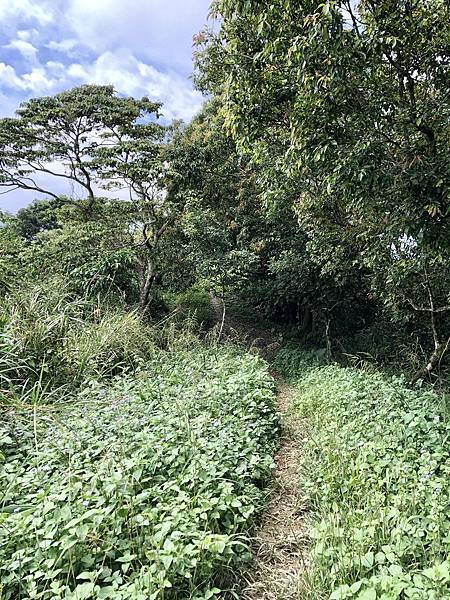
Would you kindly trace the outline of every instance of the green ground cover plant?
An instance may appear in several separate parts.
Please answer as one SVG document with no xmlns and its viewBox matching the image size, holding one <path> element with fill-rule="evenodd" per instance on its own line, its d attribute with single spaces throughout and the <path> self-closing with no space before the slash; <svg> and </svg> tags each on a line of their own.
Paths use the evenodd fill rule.
<svg viewBox="0 0 450 600">
<path fill-rule="evenodd" d="M 450 464 L 448 407 L 445 400 L 431 389 L 409 388 L 401 378 L 387 378 L 381 375 L 333 365 L 322 366 L 298 352 L 283 351 L 279 359 L 280 367 L 296 379 L 295 409 L 306 419 L 308 430 L 302 469 L 302 484 L 309 500 L 312 517 L 311 563 L 308 575 L 312 598 L 375 600 L 414 599 L 426 600 L 450 598 Z"/>
<path fill-rule="evenodd" d="M 223 578 L 236 564 L 250 558 L 244 533 L 251 525 L 261 505 L 263 483 L 270 474 L 278 427 L 274 403 L 274 382 L 260 358 L 228 349 L 198 347 L 190 351 L 158 352 L 138 376 L 118 378 L 107 388 L 97 383 L 85 388 L 72 404 L 6 404 L 0 431 L 0 597 L 8 600 L 17 598 L 82 600 L 93 599 L 206 599 L 220 596 Z"/>
<path fill-rule="evenodd" d="M 186 318 L 187 314 L 192 316 L 196 323 L 204 328 L 210 327 L 213 323 L 214 319 L 207 283 L 201 282 L 181 292 L 174 292 L 166 293 L 164 298 L 169 310 L 176 311 L 180 314 L 180 318 Z"/>
</svg>

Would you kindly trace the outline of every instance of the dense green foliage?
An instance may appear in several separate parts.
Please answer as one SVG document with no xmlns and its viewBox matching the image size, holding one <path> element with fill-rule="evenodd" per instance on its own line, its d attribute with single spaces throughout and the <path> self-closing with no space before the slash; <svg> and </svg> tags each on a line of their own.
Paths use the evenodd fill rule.
<svg viewBox="0 0 450 600">
<path fill-rule="evenodd" d="M 184 291 L 180 292 L 174 292 L 165 294 L 164 299 L 168 307 L 183 320 L 189 314 L 199 326 L 204 330 L 214 324 L 214 314 L 211 306 L 210 293 L 204 282 L 191 287 Z"/>
<path fill-rule="evenodd" d="M 312 534 L 311 564 L 308 579 L 312 598 L 344 599 L 349 598 L 394 600 L 398 598 L 439 599 L 450 597 L 450 557 L 449 518 L 450 468 L 448 407 L 433 391 L 407 388 L 403 380 L 336 366 L 321 366 L 298 352 L 291 350 L 280 354 L 278 361 L 282 370 L 294 378 L 296 389 L 293 408 L 305 418 L 307 425 L 307 441 L 301 467 L 302 483 L 312 511 Z"/>
<path fill-rule="evenodd" d="M 450 597 L 449 554 L 448 414 L 435 391 L 414 385 L 420 380 L 446 385 L 445 368 L 450 346 L 450 8 L 447 0 L 270 0 L 214 0 L 211 9 L 218 26 L 195 36 L 196 84 L 211 96 L 190 124 L 163 122 L 159 103 L 120 95 L 109 85 L 88 85 L 24 102 L 12 118 L 0 118 L 0 189 L 33 191 L 41 197 L 15 215 L 0 212 L 0 596 L 6 599 L 211 598 L 222 593 L 231 570 L 249 556 L 245 535 L 259 509 L 277 432 L 272 383 L 265 366 L 253 356 L 199 344 L 199 337 L 214 339 L 214 322 L 231 307 L 270 318 L 273 326 L 316 351 L 308 358 L 291 349 L 280 352 L 279 369 L 298 378 L 297 408 L 310 424 L 302 473 L 314 520 L 309 578 L 312 597 L 375 599 Z M 397 374 L 395 379 L 313 362 L 334 357 L 360 366 L 375 362 Z M 63 180 L 69 193 L 58 194 Z"/>
<path fill-rule="evenodd" d="M 270 317 L 298 323 L 304 333 L 322 334 L 330 311 L 334 313 L 334 335 L 345 335 L 354 330 L 356 322 L 360 328 L 372 318 L 373 306 L 369 299 L 364 297 L 364 276 L 352 267 L 353 255 L 343 248 L 347 262 L 339 273 L 326 269 L 322 255 L 313 256 L 306 233 L 299 228 L 298 221 L 287 197 L 276 204 L 267 205 L 263 200 L 261 182 L 262 171 L 251 164 L 248 158 L 239 154 L 233 140 L 226 136 L 220 102 L 215 101 L 206 105 L 202 113 L 186 128 L 181 138 L 175 138 L 171 153 L 171 157 L 174 176 L 171 191 L 189 198 L 179 224 L 182 233 L 181 246 L 190 261 L 192 272 L 210 279 L 220 291 L 227 291 L 228 295 Z M 363 289 L 355 298 L 354 289 Z"/>
<path fill-rule="evenodd" d="M 416 6 L 400 26 L 391 6 L 380 12 L 364 1 L 354 10 L 334 2 L 327 10 L 315 3 L 289 4 L 217 3 L 222 15 L 219 34 L 198 36 L 199 83 L 217 94 L 187 127 L 157 125 L 158 105 L 119 97 L 107 86 L 87 86 L 25 104 L 16 118 L 1 121 L 3 187 L 26 185 L 31 171 L 38 175 L 49 159 L 62 167 L 53 177 L 65 176 L 86 189 L 86 199 L 55 197 L 20 211 L 16 217 L 4 217 L 1 289 L 6 290 L 18 272 L 33 278 L 71 275 L 68 283 L 75 294 L 113 296 L 128 305 L 139 304 L 141 312 L 155 319 L 168 308 L 163 300 L 206 279 L 222 296 L 233 297 L 271 318 L 292 323 L 302 333 L 332 352 L 361 353 L 402 366 L 418 379 L 438 370 L 448 346 L 449 308 L 449 254 L 446 210 L 448 109 L 442 87 L 446 62 L 437 24 L 445 20 L 447 9 L 437 1 L 435 18 L 430 21 Z M 93 185 L 110 190 L 128 189 L 130 200 L 104 199 L 93 193 Z M 416 29 L 435 42 L 427 49 L 410 41 Z M 280 76 L 290 92 L 279 98 Z M 352 102 L 358 90 L 365 95 L 365 104 Z M 292 12 L 289 28 L 285 27 L 284 9 Z M 398 32 L 379 39 L 381 28 Z M 49 127 L 49 140 L 42 143 L 42 130 Z M 425 80 L 419 74 L 432 63 Z M 405 79 L 399 89 L 399 71 Z"/>
<path fill-rule="evenodd" d="M 289 236 L 292 251 L 283 244 L 277 247 L 278 262 L 289 276 L 290 287 L 277 286 L 273 290 L 282 303 L 288 293 L 297 296 L 298 305 L 312 311 L 321 333 L 335 349 L 340 345 L 342 317 L 350 314 L 353 331 L 385 323 L 398 345 L 411 335 L 421 346 L 434 348 L 430 371 L 436 366 L 449 337 L 449 188 L 450 184 L 449 127 L 449 6 L 444 0 L 386 2 L 335 0 L 329 2 L 276 0 L 267 3 L 254 0 L 216 0 L 212 11 L 220 16 L 218 32 L 205 31 L 197 37 L 198 86 L 214 93 L 222 102 L 221 115 L 241 157 L 245 157 L 257 176 L 260 194 L 269 209 L 295 214 L 297 226 Z"/>
<path fill-rule="evenodd" d="M 199 346 L 190 352 L 158 353 L 136 379 L 119 379 L 108 390 L 97 383 L 85 389 L 74 403 L 55 406 L 11 405 L 4 415 L 0 436 L 1 523 L 0 558 L 0 586 L 3 598 L 136 598 L 210 598 L 220 593 L 218 575 L 249 556 L 246 542 L 239 534 L 250 526 L 261 501 L 260 486 L 270 471 L 276 421 L 273 405 L 273 384 L 265 366 L 256 358 L 218 349 L 205 350 Z"/>
</svg>

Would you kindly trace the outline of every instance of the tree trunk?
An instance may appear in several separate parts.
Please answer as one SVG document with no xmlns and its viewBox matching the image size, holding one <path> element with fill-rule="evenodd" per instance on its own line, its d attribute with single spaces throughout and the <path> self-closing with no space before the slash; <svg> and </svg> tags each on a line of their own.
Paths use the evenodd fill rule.
<svg viewBox="0 0 450 600">
<path fill-rule="evenodd" d="M 140 309 L 143 314 L 148 312 L 151 299 L 151 293 L 152 289 L 155 279 L 154 269 L 152 261 L 148 259 L 142 269 L 141 285 L 140 294 Z"/>
<path fill-rule="evenodd" d="M 435 348 L 432 354 L 426 367 L 418 371 L 413 377 L 411 381 L 411 385 L 422 379 L 427 378 L 440 363 L 448 348 L 450 343 L 450 337 L 447 341 L 436 344 Z"/>
<path fill-rule="evenodd" d="M 329 362 L 330 362 L 332 357 L 332 344 L 331 340 L 330 333 L 331 318 L 327 314 L 325 325 L 326 352 L 327 360 Z"/>
<path fill-rule="evenodd" d="M 309 303 L 305 302 L 304 302 L 302 306 L 303 309 L 302 320 L 300 328 L 300 333 L 306 333 L 310 331 L 311 330 L 312 318 L 312 312 Z"/>
<path fill-rule="evenodd" d="M 450 343 L 450 336 L 446 341 L 442 341 L 438 331 L 437 320 L 438 313 L 444 312 L 448 311 L 449 307 L 442 307 L 436 308 L 427 266 L 425 264 L 424 269 L 424 273 L 425 287 L 428 293 L 430 308 L 424 309 L 419 308 L 411 301 L 413 308 L 430 313 L 430 320 L 431 330 L 434 342 L 434 350 L 426 367 L 415 374 L 411 381 L 412 384 L 418 381 L 418 380 L 427 378 L 440 363 L 448 348 Z"/>
</svg>

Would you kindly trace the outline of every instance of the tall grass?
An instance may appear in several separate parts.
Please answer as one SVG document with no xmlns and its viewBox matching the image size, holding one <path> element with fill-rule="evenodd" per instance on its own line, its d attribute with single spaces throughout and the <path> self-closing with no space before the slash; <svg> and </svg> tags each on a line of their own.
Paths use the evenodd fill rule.
<svg viewBox="0 0 450 600">
<path fill-rule="evenodd" d="M 154 347 L 149 328 L 144 325 L 136 312 L 126 312 L 118 307 L 104 305 L 89 298 L 74 298 L 62 281 L 52 281 L 44 285 L 29 286 L 7 296 L 2 302 L 0 309 L 0 391 L 9 398 L 20 390 L 26 392 L 38 384 L 51 390 L 65 386 L 69 389 L 77 389 L 89 380 L 107 378 L 128 370 L 134 370 L 151 355 Z"/>
</svg>

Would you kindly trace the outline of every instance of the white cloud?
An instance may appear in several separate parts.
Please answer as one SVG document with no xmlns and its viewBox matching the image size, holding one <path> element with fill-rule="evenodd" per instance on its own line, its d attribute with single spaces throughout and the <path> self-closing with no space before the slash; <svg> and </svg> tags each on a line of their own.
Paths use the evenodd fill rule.
<svg viewBox="0 0 450 600">
<path fill-rule="evenodd" d="M 51 92 L 58 80 L 50 78 L 49 74 L 45 68 L 41 66 L 35 67 L 29 72 L 22 75 L 18 75 L 13 67 L 4 63 L 0 63 L 0 86 L 3 86 L 20 91 L 28 92 L 32 95 L 42 95 Z"/>
<path fill-rule="evenodd" d="M 39 67 L 33 68 L 31 72 L 25 74 L 21 77 L 26 89 L 37 95 L 40 95 L 52 92 L 57 80 L 49 78 L 47 70 L 44 67 L 40 66 Z"/>
<path fill-rule="evenodd" d="M 47 61 L 45 65 L 37 64 L 29 72 L 19 75 L 12 66 L 0 62 L 0 86 L 28 92 L 33 96 L 47 95 L 81 84 L 96 84 L 113 85 L 118 93 L 138 97 L 147 96 L 151 99 L 163 103 L 163 113 L 168 119 L 179 118 L 189 121 L 200 108 L 203 101 L 201 94 L 193 90 L 188 81 L 175 73 L 162 73 L 152 66 L 139 60 L 128 50 L 123 49 L 115 52 L 104 52 L 93 63 L 73 63 L 67 66 L 58 61 Z"/>
<path fill-rule="evenodd" d="M 15 88 L 21 90 L 25 89 L 23 83 L 21 79 L 17 74 L 14 68 L 10 65 L 0 62 L 0 85 L 3 85 L 9 88 Z"/>
<path fill-rule="evenodd" d="M 45 64 L 45 68 L 47 69 L 48 73 L 50 73 L 55 77 L 59 78 L 63 78 L 66 71 L 67 70 L 65 65 L 61 62 L 57 61 L 47 61 Z"/>
<path fill-rule="evenodd" d="M 17 31 L 17 38 L 21 40 L 28 41 L 30 41 L 38 38 L 39 34 L 38 30 L 33 28 L 34 29 L 30 29 L 22 30 Z"/>
<path fill-rule="evenodd" d="M 108 51 L 101 54 L 95 62 L 89 65 L 76 63 L 71 65 L 67 68 L 67 75 L 73 80 L 77 80 L 81 83 L 112 84 L 119 93 L 138 97 L 146 96 L 155 101 L 160 101 L 164 104 L 163 111 L 167 118 L 181 118 L 188 121 L 202 106 L 202 96 L 191 88 L 188 81 L 174 73 L 162 73 L 150 65 L 137 60 L 133 54 L 127 50 L 122 49 L 115 52 Z"/>
<path fill-rule="evenodd" d="M 53 21 L 53 12 L 51 9 L 51 3 L 45 2 L 39 2 L 28 0 L 0 0 L 0 19 L 2 22 L 7 24 L 13 22 L 13 23 L 20 19 L 23 21 L 37 20 L 40 25 L 47 25 Z"/>
<path fill-rule="evenodd" d="M 50 41 L 46 46 L 47 48 L 66 54 L 70 55 L 71 51 L 78 45 L 78 41 L 73 38 L 68 39 L 64 39 L 59 42 L 54 41 Z"/>
<path fill-rule="evenodd" d="M 89 78 L 89 69 L 78 63 L 75 63 L 70 65 L 67 69 L 67 74 L 70 78 L 77 79 L 81 81 L 86 82 Z"/>
<path fill-rule="evenodd" d="M 2 106 L 2 113 L 7 114 L 5 106 L 17 105 L 26 98 L 56 93 L 82 83 L 112 84 L 119 93 L 139 97 L 145 95 L 164 104 L 163 109 L 167 118 L 181 118 L 187 121 L 198 111 L 202 103 L 202 96 L 193 89 L 187 75 L 191 70 L 192 35 L 200 29 L 206 18 L 209 0 L 134 0 L 127 2 L 120 0 L 0 0 L 0 16 L 5 33 L 11 40 L 3 47 L 9 50 L 0 66 L 0 93 L 5 92 L 12 101 Z"/>
<path fill-rule="evenodd" d="M 70 0 L 67 12 L 67 18 L 79 39 L 99 53 L 122 47 L 129 48 L 136 56 L 145 57 L 145 61 L 155 61 L 159 64 L 187 72 L 191 70 L 192 38 L 202 26 L 206 20 L 210 0 L 148 0 L 127 2 L 123 0 Z"/>
<path fill-rule="evenodd" d="M 17 50 L 24 58 L 30 62 L 34 63 L 37 59 L 38 49 L 29 42 L 22 39 L 14 39 L 9 44 L 2 46 L 6 49 L 10 49 Z"/>
</svg>

